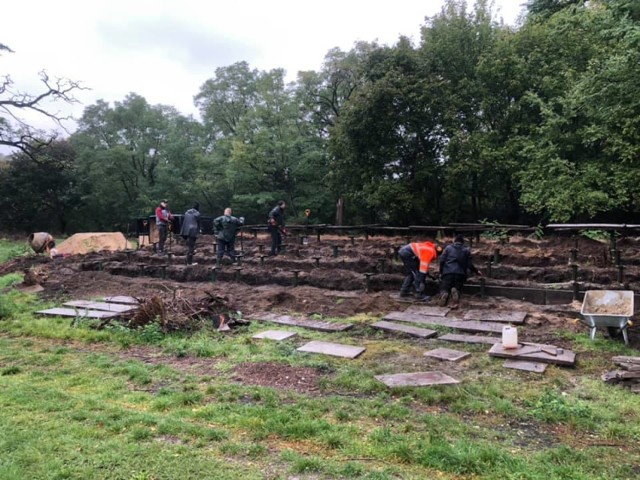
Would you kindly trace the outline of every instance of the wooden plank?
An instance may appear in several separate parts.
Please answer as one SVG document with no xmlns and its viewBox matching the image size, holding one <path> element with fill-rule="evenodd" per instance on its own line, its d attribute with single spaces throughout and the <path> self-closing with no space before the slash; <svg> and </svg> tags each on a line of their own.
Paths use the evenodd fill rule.
<svg viewBox="0 0 640 480">
<path fill-rule="evenodd" d="M 438 349 L 431 350 L 424 353 L 424 355 L 430 357 L 435 358 L 439 360 L 444 360 L 456 362 L 468 357 L 472 354 L 468 352 L 445 348 L 436 348 Z"/>
<path fill-rule="evenodd" d="M 405 310 L 405 313 L 427 316 L 445 317 L 451 310 L 450 308 L 442 307 L 431 306 L 417 305 L 412 305 Z"/>
<path fill-rule="evenodd" d="M 126 304 L 135 305 L 139 305 L 139 301 L 136 298 L 128 296 L 113 296 L 104 298 L 104 302 L 115 303 Z"/>
<path fill-rule="evenodd" d="M 89 310 L 82 308 L 50 308 L 52 309 L 43 310 L 35 312 L 35 313 L 43 315 L 52 316 L 78 317 L 95 318 L 106 318 L 117 317 L 120 313 L 93 310 Z"/>
<path fill-rule="evenodd" d="M 534 361 L 569 366 L 575 365 L 575 353 L 569 350 L 560 349 L 555 356 L 541 350 L 542 348 L 547 349 L 556 349 L 557 347 L 550 345 L 535 344 L 529 343 L 520 345 L 517 349 L 505 349 L 500 342 L 493 345 L 489 352 L 490 356 L 520 360 Z"/>
<path fill-rule="evenodd" d="M 421 315 L 417 315 L 403 312 L 391 312 L 384 317 L 383 320 L 392 321 L 397 321 L 429 325 L 438 325 L 464 331 L 492 333 L 501 333 L 504 325 L 496 323 L 472 321 L 465 321 L 458 318 L 430 317 Z"/>
<path fill-rule="evenodd" d="M 617 364 L 621 363 L 625 363 L 636 364 L 640 365 L 640 356 L 636 357 L 637 356 L 614 356 L 612 359 L 613 362 Z"/>
<path fill-rule="evenodd" d="M 474 344 L 493 344 L 501 342 L 501 338 L 497 337 L 483 336 L 476 335 L 454 334 L 446 334 L 437 338 L 440 340 L 455 342 Z"/>
<path fill-rule="evenodd" d="M 324 354 L 346 358 L 355 358 L 366 350 L 364 347 L 353 346 L 317 341 L 312 341 L 298 348 L 297 351 L 304 352 Z"/>
<path fill-rule="evenodd" d="M 525 361 L 517 360 L 505 360 L 503 367 L 508 368 L 515 369 L 537 373 L 542 373 L 547 369 L 547 364 L 536 362 Z"/>
<path fill-rule="evenodd" d="M 437 332 L 433 330 L 399 324 L 392 322 L 383 321 L 379 321 L 371 325 L 370 327 L 385 330 L 394 331 L 406 333 L 410 335 L 417 336 L 423 338 L 430 338 L 436 336 Z"/>
<path fill-rule="evenodd" d="M 64 303 L 63 306 L 76 307 L 82 307 L 88 309 L 108 311 L 121 313 L 135 310 L 139 307 L 136 305 L 128 305 L 112 303 L 100 302 L 96 302 L 81 300 L 76 300 Z"/>
<path fill-rule="evenodd" d="M 260 321 L 265 321 L 284 325 L 295 326 L 321 331 L 330 332 L 344 331 L 352 327 L 354 325 L 319 321 L 306 318 L 296 318 L 286 315 L 279 315 L 268 313 L 263 313 L 250 316 L 249 319 Z"/>
<path fill-rule="evenodd" d="M 377 380 L 392 388 L 401 387 L 438 385 L 447 384 L 456 384 L 461 382 L 443 373 L 436 371 L 432 371 L 430 372 L 422 372 L 406 373 L 386 375 L 380 375 L 373 377 Z"/>
<path fill-rule="evenodd" d="M 527 315 L 527 312 L 517 311 L 510 311 L 508 312 L 492 310 L 470 310 L 462 317 L 466 320 L 472 320 L 483 321 L 498 322 L 516 324 L 516 325 L 523 324 Z"/>
</svg>

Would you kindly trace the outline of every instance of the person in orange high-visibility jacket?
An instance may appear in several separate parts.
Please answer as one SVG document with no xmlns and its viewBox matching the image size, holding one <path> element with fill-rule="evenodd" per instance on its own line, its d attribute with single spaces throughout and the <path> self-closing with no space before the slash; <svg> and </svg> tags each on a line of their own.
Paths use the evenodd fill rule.
<svg viewBox="0 0 640 480">
<path fill-rule="evenodd" d="M 429 264 L 436 259 L 438 254 L 442 252 L 443 248 L 429 241 L 410 243 L 404 246 L 399 250 L 398 254 L 404 265 L 406 275 L 401 286 L 400 293 L 401 297 L 411 296 L 411 289 L 412 285 L 417 297 L 422 298 L 424 297 L 425 280 L 429 270 Z"/>
</svg>

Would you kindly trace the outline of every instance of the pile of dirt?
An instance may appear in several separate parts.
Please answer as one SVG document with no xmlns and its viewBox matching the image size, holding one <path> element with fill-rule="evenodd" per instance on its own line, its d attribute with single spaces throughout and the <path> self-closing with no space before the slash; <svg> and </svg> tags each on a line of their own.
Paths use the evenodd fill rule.
<svg viewBox="0 0 640 480">
<path fill-rule="evenodd" d="M 56 247 L 57 254 L 86 254 L 91 252 L 108 251 L 115 251 L 134 248 L 132 245 L 121 232 L 94 232 L 90 233 L 81 233 L 75 234 L 67 239 Z"/>
</svg>

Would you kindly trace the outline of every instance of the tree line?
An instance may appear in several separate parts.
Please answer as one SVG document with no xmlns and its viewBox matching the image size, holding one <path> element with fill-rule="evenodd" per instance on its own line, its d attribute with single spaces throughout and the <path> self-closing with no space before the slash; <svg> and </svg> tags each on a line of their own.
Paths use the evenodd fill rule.
<svg viewBox="0 0 640 480">
<path fill-rule="evenodd" d="M 67 138 L 38 142 L 35 149 L 22 149 L 0 163 L 0 230 L 69 232 L 126 229 L 131 218 L 150 215 L 160 199 L 167 198 L 176 214 L 198 200 L 204 214 L 218 215 L 228 205 L 252 223 L 265 223 L 268 210 L 281 198 L 288 203 L 288 222 L 303 221 L 305 208 L 312 210 L 311 221 L 334 224 L 338 199 L 345 205 L 344 218 L 348 223 L 431 224 L 488 220 L 534 224 L 573 221 L 640 221 L 640 4 L 633 0 L 530 0 L 523 21 L 517 28 L 496 21 L 488 0 L 479 0 L 471 7 L 463 0 L 448 0 L 439 14 L 425 19 L 417 45 L 402 36 L 393 46 L 361 41 L 350 50 L 330 49 L 319 71 L 299 72 L 295 81 L 286 83 L 284 70 L 259 71 L 243 61 L 217 69 L 193 96 L 202 120 L 183 115 L 169 105 L 152 105 L 135 92 L 112 104 L 102 101 L 86 107 L 75 132 Z M 0 140 L 12 129 L 7 116 L 0 119 Z"/>
</svg>

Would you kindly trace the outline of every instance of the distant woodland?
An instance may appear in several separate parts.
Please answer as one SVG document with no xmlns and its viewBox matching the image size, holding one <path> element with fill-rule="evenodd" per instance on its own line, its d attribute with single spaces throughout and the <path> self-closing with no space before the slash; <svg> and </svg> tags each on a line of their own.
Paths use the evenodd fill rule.
<svg viewBox="0 0 640 480">
<path fill-rule="evenodd" d="M 440 13 L 424 20 L 418 45 L 401 36 L 395 45 L 361 42 L 348 51 L 329 50 L 319 71 L 298 72 L 296 82 L 286 83 L 284 70 L 258 71 L 244 61 L 220 68 L 193 93 L 201 119 L 185 116 L 169 105 L 152 105 L 135 92 L 112 104 L 100 101 L 85 108 L 76 131 L 66 138 L 51 138 L 15 121 L 10 112 L 34 107 L 18 96 L 9 76 L 0 90 L 0 145 L 15 146 L 15 154 L 0 158 L 0 231 L 47 231 L 63 233 L 125 229 L 131 218 L 150 215 L 160 199 L 167 198 L 174 213 L 182 213 L 198 200 L 203 214 L 218 215 L 229 205 L 249 223 L 264 223 L 269 210 L 280 198 L 288 203 L 288 222 L 297 223 L 310 208 L 313 223 L 335 223 L 337 201 L 344 203 L 345 224 L 378 223 L 393 225 L 436 225 L 452 222 L 495 221 L 536 225 L 551 222 L 585 221 L 640 222 L 640 3 L 636 0 L 531 0 L 520 27 L 505 26 L 495 20 L 488 1 L 479 1 L 472 7 L 463 1 L 449 0 Z M 70 102 L 76 85 L 42 78 L 47 93 Z M 15 55 L 8 46 L 0 44 L 1 55 Z"/>
</svg>

